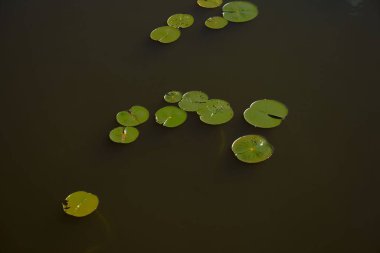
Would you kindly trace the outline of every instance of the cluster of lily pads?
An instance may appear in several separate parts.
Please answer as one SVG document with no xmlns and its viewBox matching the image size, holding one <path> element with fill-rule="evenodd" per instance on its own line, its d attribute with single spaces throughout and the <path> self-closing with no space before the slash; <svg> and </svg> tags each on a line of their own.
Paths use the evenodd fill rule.
<svg viewBox="0 0 380 253">
<path fill-rule="evenodd" d="M 233 1 L 225 4 L 222 8 L 222 16 L 216 16 L 208 18 L 205 22 L 205 26 L 211 29 L 221 29 L 227 26 L 229 22 L 241 23 L 249 21 L 255 18 L 259 14 L 257 6 L 250 2 L 242 1 Z M 187 28 L 191 26 L 194 22 L 194 17 L 189 14 L 174 14 L 168 18 L 167 22 L 167 26 L 162 26 L 155 29 L 151 32 L 150 37 L 152 40 L 157 41 L 163 43 L 171 43 L 179 39 L 181 33 L 180 28 Z M 200 6 L 204 8 L 215 8 L 219 7 L 223 4 L 223 0 L 198 0 L 197 3 Z"/>
</svg>

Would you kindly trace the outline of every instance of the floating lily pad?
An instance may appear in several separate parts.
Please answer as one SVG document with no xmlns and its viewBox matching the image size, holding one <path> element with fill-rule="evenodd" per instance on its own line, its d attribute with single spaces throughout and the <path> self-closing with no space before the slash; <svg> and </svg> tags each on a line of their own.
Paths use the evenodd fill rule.
<svg viewBox="0 0 380 253">
<path fill-rule="evenodd" d="M 243 136 L 234 141 L 232 145 L 232 150 L 236 157 L 241 161 L 247 163 L 256 163 L 261 162 L 271 157 L 274 151 L 273 147 L 264 137 L 257 135 L 246 135 L 248 136 Z"/>
<path fill-rule="evenodd" d="M 169 103 L 178 103 L 182 98 L 182 93 L 178 91 L 171 91 L 167 93 L 166 93 L 164 97 L 164 100 Z"/>
<path fill-rule="evenodd" d="M 216 17 L 211 17 L 206 20 L 205 23 L 206 27 L 210 28 L 211 29 L 221 29 L 227 26 L 228 22 L 229 21 L 224 18 L 219 16 L 214 16 Z"/>
<path fill-rule="evenodd" d="M 158 41 L 162 43 L 171 43 L 175 41 L 180 37 L 181 33 L 179 29 L 169 26 L 165 26 L 157 28 L 151 32 L 150 37 L 153 40 Z"/>
<path fill-rule="evenodd" d="M 174 14 L 168 18 L 167 23 L 170 26 L 176 28 L 187 28 L 191 26 L 194 22 L 194 19 L 192 15 L 186 14 Z"/>
<path fill-rule="evenodd" d="M 109 138 L 114 142 L 123 144 L 127 144 L 133 142 L 137 139 L 139 135 L 139 131 L 134 127 L 118 127 L 114 129 L 109 133 Z"/>
<path fill-rule="evenodd" d="M 204 8 L 215 8 L 221 6 L 223 2 L 223 0 L 197 0 L 198 5 Z"/>
<path fill-rule="evenodd" d="M 200 120 L 205 123 L 212 125 L 217 125 L 225 123 L 229 121 L 233 118 L 234 113 L 229 103 L 223 100 L 215 99 L 211 99 L 206 102 L 204 106 L 202 106 L 197 112 L 199 116 L 200 114 Z"/>
<path fill-rule="evenodd" d="M 156 122 L 166 127 L 167 127 L 171 128 L 176 127 L 182 124 L 186 121 L 187 117 L 187 112 L 175 106 L 167 106 L 158 110 L 155 114 L 156 118 Z"/>
<path fill-rule="evenodd" d="M 260 100 L 253 103 L 251 105 L 244 113 L 244 118 L 248 123 L 257 127 L 264 128 L 272 128 L 277 126 L 281 124 L 282 120 L 284 120 L 288 113 L 288 110 L 286 106 L 280 102 L 273 100 L 263 99 L 265 100 Z"/>
<path fill-rule="evenodd" d="M 199 110 L 201 107 L 205 105 L 205 103 L 208 99 L 208 95 L 201 91 L 191 91 L 184 94 L 181 101 L 179 103 L 179 107 L 184 110 L 187 111 L 191 112 Z"/>
<path fill-rule="evenodd" d="M 62 203 L 64 212 L 70 215 L 77 217 L 83 217 L 88 215 L 95 211 L 97 209 L 99 202 L 99 200 L 97 196 L 93 194 L 86 192 L 82 191 L 78 191 L 73 193 L 66 197 L 65 201 L 63 204 Z"/>
<path fill-rule="evenodd" d="M 227 20 L 233 22 L 246 22 L 251 20 L 255 18 L 258 14 L 258 8 L 253 4 L 249 2 L 241 1 L 234 1 L 228 3 L 223 6 L 223 17 Z"/>
<path fill-rule="evenodd" d="M 133 106 L 127 111 L 123 111 L 119 112 L 116 116 L 116 119 L 118 123 L 124 126 L 136 126 L 141 124 L 145 122 L 149 119 L 149 112 L 145 107 L 139 106 Z"/>
</svg>

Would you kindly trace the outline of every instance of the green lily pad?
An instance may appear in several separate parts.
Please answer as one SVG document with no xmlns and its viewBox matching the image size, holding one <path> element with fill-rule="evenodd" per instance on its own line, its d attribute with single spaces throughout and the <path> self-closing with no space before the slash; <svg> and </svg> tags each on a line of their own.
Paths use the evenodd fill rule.
<svg viewBox="0 0 380 253">
<path fill-rule="evenodd" d="M 192 15 L 186 14 L 174 14 L 168 18 L 167 23 L 170 26 L 176 28 L 187 28 L 191 26 L 194 22 L 194 19 Z"/>
<path fill-rule="evenodd" d="M 246 22 L 251 20 L 255 18 L 258 14 L 258 8 L 253 4 L 249 2 L 241 1 L 234 1 L 228 3 L 223 6 L 223 17 L 227 20 L 233 22 Z"/>
<path fill-rule="evenodd" d="M 110 131 L 109 136 L 109 137 L 112 141 L 116 143 L 127 144 L 133 142 L 137 139 L 139 135 L 139 131 L 134 127 L 118 127 Z"/>
<path fill-rule="evenodd" d="M 171 128 L 176 127 L 182 124 L 186 121 L 187 117 L 187 112 L 175 106 L 167 106 L 158 110 L 155 114 L 156 118 L 156 122 L 166 127 L 167 127 Z"/>
<path fill-rule="evenodd" d="M 164 97 L 164 100 L 169 103 L 178 103 L 182 98 L 182 93 L 178 91 L 171 91 L 167 93 L 166 93 Z"/>
<path fill-rule="evenodd" d="M 175 41 L 180 37 L 181 33 L 179 29 L 169 26 L 163 26 L 158 28 L 157 28 L 151 32 L 150 37 L 153 40 L 158 41 L 162 43 L 171 43 Z"/>
<path fill-rule="evenodd" d="M 202 106 L 204 106 L 206 102 L 208 99 L 208 95 L 201 91 L 191 91 L 186 93 L 182 96 L 182 100 L 178 104 L 180 108 L 186 111 L 191 112 L 199 110 Z"/>
<path fill-rule="evenodd" d="M 247 135 L 239 138 L 233 142 L 232 146 L 232 150 L 236 157 L 241 161 L 247 163 L 256 163 L 261 162 L 271 157 L 274 151 L 273 147 L 264 137 L 257 135 Z"/>
<path fill-rule="evenodd" d="M 264 99 L 255 102 L 251 104 L 250 108 L 246 109 L 244 113 L 244 117 L 247 122 L 252 125 L 257 127 L 264 128 L 272 128 L 277 126 L 281 124 L 282 120 L 284 120 L 288 113 L 288 110 L 286 106 L 280 102 L 273 100 Z"/>
<path fill-rule="evenodd" d="M 78 191 L 73 193 L 66 197 L 65 201 L 63 204 L 62 203 L 64 212 L 70 215 L 77 217 L 83 217 L 88 215 L 95 211 L 97 209 L 99 202 L 99 200 L 97 196 L 93 194 L 86 192 L 82 191 Z"/>
<path fill-rule="evenodd" d="M 139 106 L 133 106 L 127 111 L 123 111 L 119 112 L 116 116 L 116 119 L 118 123 L 124 126 L 137 126 L 145 122 L 149 119 L 149 112 L 145 107 Z"/>
<path fill-rule="evenodd" d="M 224 18 L 219 16 L 214 16 L 216 17 L 211 17 L 206 20 L 205 23 L 206 27 L 210 28 L 211 29 L 221 29 L 227 26 L 228 22 L 229 21 Z"/>
<path fill-rule="evenodd" d="M 221 6 L 223 2 L 223 0 L 197 0 L 197 4 L 202 7 L 205 8 L 215 8 Z"/>
<path fill-rule="evenodd" d="M 234 113 L 229 103 L 223 100 L 215 99 L 211 99 L 206 102 L 204 106 L 200 108 L 197 112 L 200 117 L 201 121 L 207 124 L 213 125 L 217 125 L 225 123 L 229 121 L 233 118 Z"/>
</svg>

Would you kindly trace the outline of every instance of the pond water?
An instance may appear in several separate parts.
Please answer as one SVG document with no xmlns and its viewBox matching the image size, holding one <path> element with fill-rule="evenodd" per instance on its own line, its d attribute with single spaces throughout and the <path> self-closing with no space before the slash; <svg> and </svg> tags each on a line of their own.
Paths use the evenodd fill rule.
<svg viewBox="0 0 380 253">
<path fill-rule="evenodd" d="M 0 184 L 1 201 L 0 215 L 1 253 L 26 252 L 51 252 L 106 253 L 121 252 L 210 253 L 295 252 L 374 253 L 380 251 L 379 232 L 380 218 L 378 152 L 380 61 L 380 2 L 376 0 L 253 1 L 260 9 L 258 18 L 243 24 L 230 24 L 222 30 L 210 30 L 204 26 L 205 19 L 221 14 L 221 9 L 201 9 L 194 0 L 132 1 L 109 0 L 24 1 L 14 0 L 0 2 L 1 27 L 2 71 L 0 82 L 1 135 Z M 153 115 L 156 110 L 167 105 L 163 99 L 165 93 L 174 90 L 182 91 L 202 90 L 212 98 L 228 101 L 234 111 L 234 118 L 224 125 L 212 126 L 204 124 L 195 113 L 189 113 L 187 121 L 177 128 L 169 129 L 155 123 Z M 271 129 L 258 129 L 244 121 L 243 113 L 254 101 L 265 98 L 281 101 L 289 107 L 289 114 L 279 127 Z M 134 105 L 140 105 L 149 109 L 151 118 L 139 127 L 139 139 L 128 145 L 117 145 L 108 139 L 109 131 L 118 126 L 114 115 Z M 252 134 L 264 136 L 274 147 L 273 157 L 259 164 L 245 164 L 234 158 L 230 145 L 239 137 Z M 183 30 L 179 40 L 168 46 L 150 40 L 149 35 L 154 28 L 165 25 L 166 19 L 174 13 L 189 13 L 195 17 L 194 25 Z M 70 217 L 63 212 L 61 203 L 69 193 L 82 190 L 96 194 L 100 202 L 96 212 L 84 218 Z"/>
</svg>

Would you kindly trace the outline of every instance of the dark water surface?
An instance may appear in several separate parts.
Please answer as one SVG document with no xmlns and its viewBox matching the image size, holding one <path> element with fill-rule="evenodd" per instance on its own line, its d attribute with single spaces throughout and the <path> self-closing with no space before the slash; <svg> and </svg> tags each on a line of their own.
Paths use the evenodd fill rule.
<svg viewBox="0 0 380 253">
<path fill-rule="evenodd" d="M 202 25 L 205 19 L 221 11 L 198 8 L 193 0 L 182 1 L 168 0 L 157 1 L 41 0 L 31 1 L 1 0 L 1 47 L 0 104 L 1 122 L 0 217 L 1 253 L 26 252 L 117 253 L 121 252 L 146 253 L 278 253 L 287 252 L 380 253 L 379 93 L 380 77 L 380 2 L 376 0 L 256 0 L 261 12 L 255 21 L 238 25 L 233 24 L 220 31 L 209 31 Z M 137 142 L 126 146 L 115 145 L 108 140 L 108 131 L 117 125 L 114 119 L 115 113 L 136 104 L 144 105 L 153 113 L 164 104 L 162 95 L 172 89 L 183 90 L 203 90 L 212 97 L 228 100 L 235 110 L 235 118 L 226 125 L 213 127 L 202 124 L 193 113 L 184 126 L 174 129 L 165 129 L 155 123 L 153 117 L 139 128 L 141 135 Z M 243 121 L 242 114 L 252 101 L 263 98 L 277 99 L 289 106 L 290 114 L 282 126 L 269 130 L 256 129 Z M 263 134 L 275 147 L 275 154 L 269 161 L 256 165 L 246 165 L 235 159 L 229 148 L 234 139 L 245 134 Z M 194 14 L 196 21 L 192 28 L 184 30 L 179 41 L 170 45 L 160 45 L 149 40 L 148 36 L 151 30 L 164 24 L 169 15 L 180 12 Z M 70 192 L 85 190 L 99 195 L 100 205 L 97 212 L 83 219 L 71 218 L 63 213 L 60 203 Z"/>
</svg>

